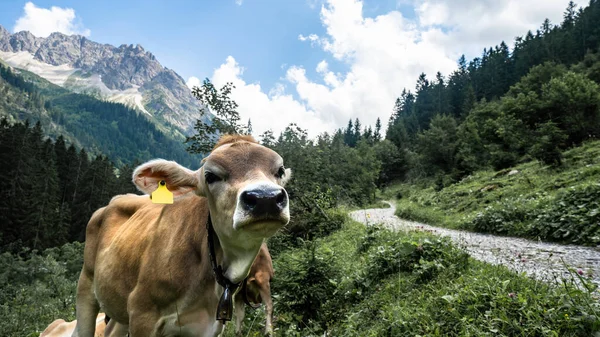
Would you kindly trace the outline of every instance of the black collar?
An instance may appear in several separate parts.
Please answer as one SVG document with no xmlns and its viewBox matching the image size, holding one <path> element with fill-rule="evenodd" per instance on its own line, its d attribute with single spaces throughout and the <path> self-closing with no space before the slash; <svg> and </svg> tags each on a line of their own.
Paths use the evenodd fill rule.
<svg viewBox="0 0 600 337">
<path fill-rule="evenodd" d="M 211 217 L 209 212 L 206 225 L 208 240 L 209 252 L 211 264 L 215 278 L 218 284 L 225 288 L 218 305 L 217 309 L 216 320 L 220 321 L 224 324 L 232 319 L 233 307 L 233 297 L 238 288 L 242 285 L 241 294 L 245 303 L 253 309 L 260 307 L 261 303 L 254 305 L 250 302 L 247 296 L 247 287 L 248 276 L 241 283 L 233 283 L 225 277 L 222 266 L 217 264 L 214 243 L 214 237 L 218 237 L 215 232 L 212 224 Z"/>
<path fill-rule="evenodd" d="M 232 319 L 233 309 L 233 297 L 242 282 L 245 282 L 246 280 L 236 284 L 227 279 L 224 275 L 222 266 L 217 264 L 214 243 L 214 238 L 216 234 L 213 227 L 209 211 L 206 227 L 207 225 L 208 241 L 210 259 L 214 275 L 218 284 L 225 288 L 220 300 L 217 308 L 216 319 L 220 321 L 224 324 Z"/>
</svg>

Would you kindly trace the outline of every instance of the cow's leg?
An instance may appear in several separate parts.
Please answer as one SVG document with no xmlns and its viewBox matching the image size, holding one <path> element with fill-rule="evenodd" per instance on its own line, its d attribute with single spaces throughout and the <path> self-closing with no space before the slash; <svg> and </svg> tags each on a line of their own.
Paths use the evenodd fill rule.
<svg viewBox="0 0 600 337">
<path fill-rule="evenodd" d="M 130 314 L 129 335 L 131 337 L 155 337 L 155 327 L 160 317 L 159 314 L 153 311 L 141 312 L 132 311 Z"/>
<path fill-rule="evenodd" d="M 270 286 L 267 282 L 267 286 L 262 286 L 260 289 L 260 293 L 262 300 L 265 305 L 266 324 L 265 327 L 265 335 L 273 336 L 273 328 L 272 324 L 273 312 L 273 304 L 270 291 Z"/>
<path fill-rule="evenodd" d="M 82 271 L 78 282 L 76 304 L 76 314 L 77 324 L 72 336 L 75 337 L 92 337 L 95 335 L 96 323 L 96 319 L 100 308 L 93 291 L 93 277 L 85 271 Z"/>
<path fill-rule="evenodd" d="M 235 309 L 236 323 L 235 330 L 236 336 L 242 336 L 242 326 L 245 315 L 245 305 L 243 301 L 241 299 L 242 294 L 240 293 L 236 294 Z"/>
<path fill-rule="evenodd" d="M 160 318 L 160 314 L 156 310 L 155 304 L 151 300 L 147 292 L 139 289 L 141 288 L 136 288 L 131 294 L 128 301 L 129 321 L 129 337 L 150 337 L 155 335 L 155 329 Z"/>
<path fill-rule="evenodd" d="M 107 325 L 105 330 L 104 333 L 104 337 L 127 337 L 128 335 L 128 325 L 124 325 L 116 322 L 117 321 L 111 320 Z"/>
</svg>

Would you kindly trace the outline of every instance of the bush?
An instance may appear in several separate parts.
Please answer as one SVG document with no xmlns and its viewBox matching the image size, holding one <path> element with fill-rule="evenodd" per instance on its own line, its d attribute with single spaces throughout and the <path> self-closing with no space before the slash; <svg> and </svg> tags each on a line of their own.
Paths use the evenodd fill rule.
<svg viewBox="0 0 600 337">
<path fill-rule="evenodd" d="M 553 202 L 549 203 L 545 207 L 538 211 L 537 216 L 533 220 L 528 230 L 528 236 L 535 237 L 544 240 L 584 244 L 591 244 L 595 245 L 600 243 L 600 184 L 595 184 L 565 191 L 557 196 Z"/>
<path fill-rule="evenodd" d="M 328 308 L 329 301 L 336 288 L 336 280 L 339 276 L 333 264 L 333 255 L 320 253 L 316 250 L 317 244 L 313 242 L 305 242 L 303 246 L 297 255 L 287 255 L 282 257 L 278 264 L 276 281 L 272 283 L 272 292 L 278 295 L 277 311 L 284 314 L 278 317 L 279 324 L 294 326 L 300 331 L 311 327 L 311 322 L 318 323 L 320 330 L 326 330 L 328 321 L 333 314 Z"/>
<path fill-rule="evenodd" d="M 534 158 L 547 165 L 558 166 L 562 164 L 562 153 L 560 149 L 564 146 L 564 143 L 568 138 L 566 134 L 558 127 L 556 123 L 550 121 L 541 125 L 536 132 L 536 139 L 535 144 L 531 147 L 530 152 Z"/>
<path fill-rule="evenodd" d="M 519 203 L 511 200 L 507 200 L 494 206 L 488 206 L 481 212 L 476 215 L 471 224 L 473 230 L 480 232 L 491 233 L 500 235 L 521 236 L 525 235 L 525 223 L 531 220 L 532 214 L 532 210 L 524 207 Z"/>
<path fill-rule="evenodd" d="M 3 336 L 35 336 L 55 319 L 60 318 L 67 320 L 74 320 L 77 277 L 82 266 L 83 244 L 77 243 L 66 244 L 61 247 L 48 249 L 40 254 L 26 250 L 19 254 L 4 253 L 0 255 L 0 314 L 3 318 L 0 322 L 0 330 Z"/>
<path fill-rule="evenodd" d="M 418 239 L 407 237 L 402 237 L 386 241 L 377 246 L 375 250 L 370 253 L 367 258 L 367 267 L 365 271 L 364 280 L 359 280 L 368 286 L 390 275 L 400 272 L 415 273 L 419 282 L 425 282 L 430 281 L 436 277 L 441 271 L 447 268 L 453 268 L 456 270 L 462 270 L 467 266 L 468 256 L 467 254 L 453 246 L 448 238 L 430 238 Z M 368 236 L 365 239 L 369 241 Z"/>
</svg>

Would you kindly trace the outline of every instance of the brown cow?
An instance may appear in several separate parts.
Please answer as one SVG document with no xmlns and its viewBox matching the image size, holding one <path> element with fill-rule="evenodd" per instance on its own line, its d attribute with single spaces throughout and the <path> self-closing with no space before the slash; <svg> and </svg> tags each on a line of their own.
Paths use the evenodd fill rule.
<svg viewBox="0 0 600 337">
<path fill-rule="evenodd" d="M 273 304 L 270 289 L 270 282 L 274 274 L 271 257 L 266 244 L 263 244 L 251 268 L 249 276 L 246 284 L 235 297 L 236 319 L 236 333 L 238 336 L 242 335 L 241 330 L 242 324 L 245 314 L 245 305 L 246 299 L 253 306 L 264 302 L 266 319 L 265 330 L 265 335 L 273 335 L 272 319 L 273 315 Z"/>
<path fill-rule="evenodd" d="M 50 324 L 41 334 L 40 337 L 70 337 L 75 329 L 76 324 L 76 320 L 71 322 L 67 322 L 62 319 L 57 319 Z M 95 325 L 95 330 L 94 337 L 105 337 L 105 330 L 107 325 L 105 319 L 105 313 L 99 313 L 96 318 Z"/>
<path fill-rule="evenodd" d="M 171 161 L 154 160 L 137 167 L 133 174 L 133 181 L 140 190 L 148 194 L 164 183 L 175 196 L 174 204 L 154 204 L 148 196 L 124 195 L 113 198 L 109 205 L 96 211 L 87 226 L 84 262 L 77 289 L 77 327 L 73 336 L 92 337 L 94 332 L 94 319 L 100 309 L 133 337 L 166 336 L 216 336 L 222 332 L 225 321 L 230 320 L 233 303 L 232 296 L 241 282 L 246 278 L 263 242 L 289 221 L 288 195 L 283 187 L 291 175 L 291 171 L 284 168 L 282 158 L 275 152 L 260 145 L 251 136 L 225 136 L 217 144 L 200 169 L 192 171 Z"/>
</svg>

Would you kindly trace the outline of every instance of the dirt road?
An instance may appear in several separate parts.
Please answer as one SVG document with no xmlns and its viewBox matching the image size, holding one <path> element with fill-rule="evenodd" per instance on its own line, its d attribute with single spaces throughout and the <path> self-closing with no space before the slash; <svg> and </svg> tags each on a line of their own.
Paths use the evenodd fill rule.
<svg viewBox="0 0 600 337">
<path fill-rule="evenodd" d="M 403 220 L 395 216 L 395 208 L 393 203 L 388 203 L 392 208 L 353 211 L 349 214 L 353 219 L 366 225 L 381 224 L 393 230 L 418 230 L 431 232 L 438 235 L 448 236 L 457 244 L 468 252 L 473 258 L 493 264 L 502 264 L 518 272 L 524 272 L 536 278 L 552 282 L 555 278 L 568 277 L 567 266 L 583 273 L 586 277 L 590 277 L 594 282 L 600 285 L 600 251 L 593 248 L 571 245 L 563 245 L 541 242 L 537 242 L 518 238 L 497 236 L 435 227 L 424 224 Z"/>
</svg>

